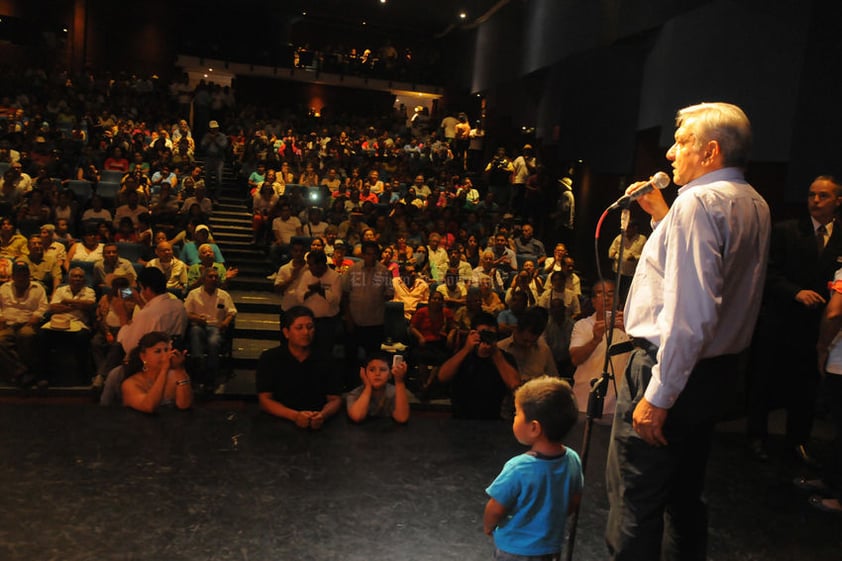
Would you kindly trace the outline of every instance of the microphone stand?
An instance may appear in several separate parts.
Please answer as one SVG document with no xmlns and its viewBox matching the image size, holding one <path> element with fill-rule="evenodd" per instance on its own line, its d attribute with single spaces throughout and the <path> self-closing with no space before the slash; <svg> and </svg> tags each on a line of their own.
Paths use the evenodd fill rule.
<svg viewBox="0 0 842 561">
<path fill-rule="evenodd" d="M 589 457 L 591 436 L 594 420 L 602 417 L 604 405 L 604 400 L 609 384 L 614 382 L 616 391 L 616 384 L 613 373 L 609 373 L 609 368 L 613 338 L 615 314 L 619 303 L 621 268 L 624 246 L 624 236 L 629 223 L 630 213 L 627 206 L 621 210 L 620 231 L 620 243 L 617 261 L 617 268 L 614 293 L 610 310 L 611 325 L 606 325 L 605 339 L 606 343 L 602 372 L 601 376 L 590 381 L 591 386 L 586 413 L 586 421 L 583 436 L 583 442 L 580 456 L 583 474 L 585 473 Z M 570 516 L 566 555 L 566 561 L 572 561 L 580 507 L 578 505 Z M 595 250 L 598 264 L 599 260 L 598 249 L 599 232 L 595 238 Z M 604 304 L 603 309 L 609 309 Z"/>
</svg>

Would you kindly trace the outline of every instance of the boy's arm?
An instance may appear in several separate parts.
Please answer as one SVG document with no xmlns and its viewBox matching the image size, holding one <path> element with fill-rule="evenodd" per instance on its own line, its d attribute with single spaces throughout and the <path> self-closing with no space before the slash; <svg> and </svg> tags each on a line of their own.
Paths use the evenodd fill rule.
<svg viewBox="0 0 842 561">
<path fill-rule="evenodd" d="M 363 421 L 367 416 L 369 406 L 372 392 L 372 388 L 370 384 L 365 384 L 363 391 L 355 401 L 347 406 L 347 413 L 349 418 L 354 422 L 358 423 Z"/>
<path fill-rule="evenodd" d="M 572 514 L 577 511 L 581 502 L 582 496 L 582 492 L 577 492 L 571 496 L 568 509 L 568 515 Z"/>
<path fill-rule="evenodd" d="M 500 521 L 506 514 L 506 510 L 504 506 L 493 498 L 490 498 L 485 508 L 483 519 L 483 523 L 484 533 L 490 536 Z"/>
<path fill-rule="evenodd" d="M 410 409 L 405 381 L 404 379 L 407 371 L 407 363 L 402 361 L 391 369 L 394 381 L 395 391 L 395 403 L 392 417 L 395 422 L 402 423 L 408 422 L 410 414 Z"/>
</svg>

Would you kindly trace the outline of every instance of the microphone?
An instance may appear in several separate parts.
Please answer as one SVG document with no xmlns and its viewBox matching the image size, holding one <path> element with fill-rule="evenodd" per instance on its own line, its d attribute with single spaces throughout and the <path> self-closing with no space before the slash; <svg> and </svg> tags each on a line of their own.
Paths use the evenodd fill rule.
<svg viewBox="0 0 842 561">
<path fill-rule="evenodd" d="M 669 175 L 662 171 L 658 171 L 648 182 L 632 193 L 621 197 L 609 207 L 609 210 L 614 210 L 622 208 L 627 208 L 631 202 L 648 193 L 655 189 L 661 190 L 667 187 L 671 182 Z"/>
</svg>

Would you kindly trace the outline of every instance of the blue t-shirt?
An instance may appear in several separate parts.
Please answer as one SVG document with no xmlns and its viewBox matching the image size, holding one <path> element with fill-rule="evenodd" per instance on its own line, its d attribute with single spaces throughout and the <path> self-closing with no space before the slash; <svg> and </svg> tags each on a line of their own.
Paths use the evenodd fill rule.
<svg viewBox="0 0 842 561">
<path fill-rule="evenodd" d="M 528 556 L 554 554 L 560 552 L 565 536 L 565 526 L 571 497 L 583 489 L 583 476 L 580 457 L 568 447 L 562 456 L 551 458 L 540 458 L 527 453 L 511 458 L 492 484 L 485 491 L 506 509 L 507 514 L 494 531 L 495 544 L 497 548 L 508 553 Z"/>
</svg>

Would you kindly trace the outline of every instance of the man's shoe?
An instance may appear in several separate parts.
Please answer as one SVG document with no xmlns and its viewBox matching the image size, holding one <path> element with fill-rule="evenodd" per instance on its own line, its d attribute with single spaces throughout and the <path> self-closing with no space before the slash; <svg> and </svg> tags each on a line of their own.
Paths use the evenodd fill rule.
<svg viewBox="0 0 842 561">
<path fill-rule="evenodd" d="M 821 493 L 828 493 L 830 490 L 823 480 L 819 479 L 808 479 L 803 476 L 793 479 L 793 484 L 798 488 L 804 490 Z"/>
<path fill-rule="evenodd" d="M 814 458 L 807 450 L 805 445 L 802 444 L 794 447 L 793 451 L 793 455 L 795 459 L 799 461 L 806 466 L 817 469 L 821 467 L 821 463 Z"/>
<path fill-rule="evenodd" d="M 819 495 L 813 495 L 808 499 L 808 503 L 813 507 L 824 512 L 838 514 L 842 514 L 842 504 L 838 499 L 832 498 L 826 498 Z"/>
<path fill-rule="evenodd" d="M 756 438 L 758 439 L 751 439 L 749 446 L 749 450 L 754 460 L 764 463 L 768 462 L 770 458 L 764 442 L 762 439 Z"/>
</svg>

